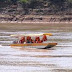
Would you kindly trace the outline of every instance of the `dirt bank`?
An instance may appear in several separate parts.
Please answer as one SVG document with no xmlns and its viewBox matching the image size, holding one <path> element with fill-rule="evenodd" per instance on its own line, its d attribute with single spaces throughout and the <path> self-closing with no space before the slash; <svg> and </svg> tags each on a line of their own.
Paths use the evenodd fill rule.
<svg viewBox="0 0 72 72">
<path fill-rule="evenodd" d="M 61 16 L 59 15 L 10 15 L 4 14 L 0 14 L 0 22 L 5 22 L 3 21 L 8 22 L 72 22 L 72 16 L 68 15 Z"/>
</svg>

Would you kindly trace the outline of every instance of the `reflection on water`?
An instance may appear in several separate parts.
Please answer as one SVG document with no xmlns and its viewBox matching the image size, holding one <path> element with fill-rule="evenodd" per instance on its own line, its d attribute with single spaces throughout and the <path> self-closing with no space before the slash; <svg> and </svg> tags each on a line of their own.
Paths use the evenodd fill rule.
<svg viewBox="0 0 72 72">
<path fill-rule="evenodd" d="M 50 49 L 44 49 L 28 48 L 18 47 L 2 46 L 3 45 L 7 45 L 11 44 L 14 39 L 15 41 L 15 38 L 12 38 L 8 35 L 12 34 L 19 33 L 21 34 L 22 33 L 27 33 L 25 32 L 9 32 L 11 31 L 7 32 L 9 31 L 4 32 L 6 31 L 1 31 L 0 34 L 0 72 L 72 72 L 72 39 L 71 35 L 72 37 L 72 33 L 71 31 L 69 32 L 65 32 L 63 31 L 62 33 L 62 29 L 60 32 L 57 28 L 57 30 L 53 30 L 53 35 L 52 37 L 48 37 L 48 42 L 57 42 L 58 44 L 58 45 Z M 43 31 L 45 32 L 49 32 L 50 30 L 48 31 Z"/>
</svg>

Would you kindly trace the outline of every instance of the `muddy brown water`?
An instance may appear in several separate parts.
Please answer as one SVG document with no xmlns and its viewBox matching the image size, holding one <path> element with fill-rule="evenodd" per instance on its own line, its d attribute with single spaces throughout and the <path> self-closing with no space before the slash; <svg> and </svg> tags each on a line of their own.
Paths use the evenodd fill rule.
<svg viewBox="0 0 72 72">
<path fill-rule="evenodd" d="M 0 72 L 72 72 L 72 24 L 65 24 L 67 23 L 59 24 L 60 23 L 56 24 L 8 24 L 4 23 L 6 24 L 0 24 Z M 10 44 L 17 38 L 10 37 L 11 34 L 21 34 L 24 33 L 51 33 L 54 35 L 48 37 L 48 41 L 46 42 L 57 42 L 58 44 L 58 45 L 50 49 L 44 49 L 28 48 L 18 47 L 16 48 L 8 46 L 6 46 Z"/>
</svg>

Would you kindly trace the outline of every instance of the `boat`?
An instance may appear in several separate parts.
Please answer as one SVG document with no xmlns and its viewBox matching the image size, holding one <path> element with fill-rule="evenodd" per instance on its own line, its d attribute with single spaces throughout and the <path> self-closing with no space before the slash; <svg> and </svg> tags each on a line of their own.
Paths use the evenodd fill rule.
<svg viewBox="0 0 72 72">
<path fill-rule="evenodd" d="M 44 42 L 40 42 L 28 43 L 27 42 L 21 43 L 14 43 L 9 46 L 15 46 L 27 48 L 36 48 L 47 49 L 53 47 L 57 45 L 57 43 L 48 43 L 44 41 L 47 41 L 46 35 L 47 36 L 52 36 L 52 33 L 41 33 L 39 34 L 21 34 L 9 35 L 12 37 L 16 37 L 20 38 L 21 36 L 21 39 L 24 35 L 26 41 L 27 41 L 26 38 L 29 37 L 35 37 L 40 36 L 38 37 L 42 36 L 46 36 L 45 37 L 46 40 L 42 41 Z M 35 41 L 35 40 L 34 39 L 34 41 Z"/>
<path fill-rule="evenodd" d="M 12 44 L 9 46 L 20 46 L 26 48 L 37 48 L 46 49 L 51 48 L 57 45 L 57 43 L 29 43 L 25 44 Z"/>
</svg>

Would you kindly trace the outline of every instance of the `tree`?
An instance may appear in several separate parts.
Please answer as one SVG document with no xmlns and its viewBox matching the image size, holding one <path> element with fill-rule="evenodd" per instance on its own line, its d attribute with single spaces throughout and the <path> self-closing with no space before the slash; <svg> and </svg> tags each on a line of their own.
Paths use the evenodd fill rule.
<svg viewBox="0 0 72 72">
<path fill-rule="evenodd" d="M 64 5 L 64 4 L 66 0 L 50 0 L 50 5 L 54 6 L 53 7 L 51 7 L 59 10 L 63 9 Z"/>
</svg>

